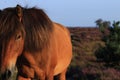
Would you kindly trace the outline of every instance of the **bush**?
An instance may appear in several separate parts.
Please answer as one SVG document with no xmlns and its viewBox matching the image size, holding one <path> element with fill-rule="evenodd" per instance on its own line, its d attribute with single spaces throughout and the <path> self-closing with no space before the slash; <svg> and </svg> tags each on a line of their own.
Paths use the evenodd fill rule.
<svg viewBox="0 0 120 80">
<path fill-rule="evenodd" d="M 105 43 L 105 47 L 101 47 L 96 51 L 95 55 L 99 61 L 100 60 L 107 62 L 105 63 L 112 64 L 114 66 L 115 64 L 115 66 L 118 65 L 119 65 L 120 61 L 120 25 L 119 27 L 120 22 L 114 22 L 112 27 L 109 27 L 108 29 L 110 33 L 108 34 L 110 35 L 103 36 L 103 40 Z"/>
</svg>

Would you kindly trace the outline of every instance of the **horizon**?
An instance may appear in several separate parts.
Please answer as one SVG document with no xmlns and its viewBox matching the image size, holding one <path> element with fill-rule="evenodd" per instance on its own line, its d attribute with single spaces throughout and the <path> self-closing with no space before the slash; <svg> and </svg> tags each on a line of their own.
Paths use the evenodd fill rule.
<svg viewBox="0 0 120 80">
<path fill-rule="evenodd" d="M 120 16 L 118 15 L 120 15 L 119 6 L 120 1 L 100 0 L 98 1 L 94 0 L 88 1 L 90 0 L 78 0 L 80 1 L 76 0 L 77 1 L 70 0 L 72 1 L 67 0 L 63 1 L 65 0 L 44 0 L 46 1 L 40 0 L 23 0 L 25 1 L 17 0 L 8 0 L 10 1 L 4 0 L 6 1 L 0 1 L 0 9 L 3 9 L 9 7 L 14 7 L 18 4 L 19 4 L 24 7 L 26 6 L 30 7 L 34 7 L 35 6 L 39 8 L 42 8 L 50 18 L 52 21 L 60 23 L 66 26 L 74 26 L 72 27 L 79 26 L 88 27 L 88 26 L 92 27 L 96 27 L 95 21 L 99 19 L 102 19 L 106 21 L 110 21 L 112 24 L 115 19 L 115 21 L 119 21 L 120 20 Z"/>
</svg>

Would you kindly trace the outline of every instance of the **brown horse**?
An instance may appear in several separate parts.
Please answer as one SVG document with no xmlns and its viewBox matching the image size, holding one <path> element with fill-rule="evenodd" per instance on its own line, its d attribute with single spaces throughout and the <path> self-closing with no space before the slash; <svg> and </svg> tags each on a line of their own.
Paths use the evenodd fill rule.
<svg viewBox="0 0 120 80">
<path fill-rule="evenodd" d="M 33 80 L 31 79 L 40 80 L 53 80 L 55 75 L 57 75 L 57 78 L 60 80 L 66 80 L 65 78 L 65 74 L 68 66 L 69 66 L 72 56 L 72 47 L 71 43 L 70 34 L 68 30 L 63 26 L 57 23 L 52 22 L 44 12 L 42 9 L 32 8 L 24 8 L 18 5 L 15 7 L 11 8 L 7 8 L 1 11 L 0 14 L 0 72 L 1 80 L 9 80 L 15 70 L 15 66 L 17 66 L 18 72 L 17 80 Z"/>
</svg>

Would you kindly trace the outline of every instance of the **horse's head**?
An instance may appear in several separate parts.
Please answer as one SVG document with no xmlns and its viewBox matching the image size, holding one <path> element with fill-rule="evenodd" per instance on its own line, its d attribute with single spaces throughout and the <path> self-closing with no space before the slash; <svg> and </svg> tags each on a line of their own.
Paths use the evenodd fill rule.
<svg viewBox="0 0 120 80">
<path fill-rule="evenodd" d="M 10 8 L 12 9 L 6 9 L 1 12 L 0 17 L 0 78 L 1 76 L 2 80 L 6 80 L 10 78 L 15 69 L 14 70 L 18 56 L 21 55 L 22 51 L 23 51 L 24 43 L 25 32 L 23 28 L 23 26 L 21 22 L 21 18 L 18 17 L 22 16 L 20 14 L 19 6 L 17 6 L 16 9 Z M 18 15 L 14 14 L 17 12 L 18 12 Z"/>
<path fill-rule="evenodd" d="M 22 53 L 24 42 L 23 36 L 21 32 L 17 32 L 16 34 L 12 36 L 8 42 L 8 43 L 3 42 L 2 46 L 1 44 L 2 48 L 2 51 L 0 55 L 1 55 L 1 73 L 4 78 L 7 77 L 11 76 L 12 73 L 15 67 L 16 61 L 18 56 Z"/>
</svg>

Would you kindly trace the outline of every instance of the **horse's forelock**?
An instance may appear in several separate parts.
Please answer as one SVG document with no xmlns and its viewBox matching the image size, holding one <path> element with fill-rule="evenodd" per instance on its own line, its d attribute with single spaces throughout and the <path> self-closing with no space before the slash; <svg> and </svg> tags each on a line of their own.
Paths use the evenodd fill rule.
<svg viewBox="0 0 120 80">
<path fill-rule="evenodd" d="M 4 43 L 7 44 L 11 38 L 12 36 L 16 34 L 16 32 L 21 30 L 24 36 L 24 31 L 23 26 L 19 21 L 18 17 L 17 16 L 14 8 L 7 8 L 3 10 L 2 10 L 0 14 L 0 40 L 1 44 L 2 42 L 6 42 Z"/>
</svg>

